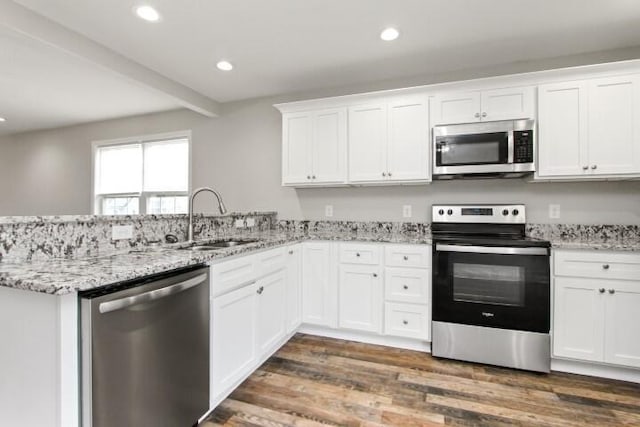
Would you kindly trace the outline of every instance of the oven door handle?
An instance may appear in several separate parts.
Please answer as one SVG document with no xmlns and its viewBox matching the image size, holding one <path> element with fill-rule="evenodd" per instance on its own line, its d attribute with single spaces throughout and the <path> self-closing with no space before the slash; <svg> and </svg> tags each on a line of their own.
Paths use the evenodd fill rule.
<svg viewBox="0 0 640 427">
<path fill-rule="evenodd" d="M 468 246 L 460 245 L 440 244 L 436 244 L 436 251 L 451 252 L 476 253 L 481 254 L 493 254 L 516 255 L 548 255 L 548 248 L 536 247 L 503 247 L 481 246 Z"/>
</svg>

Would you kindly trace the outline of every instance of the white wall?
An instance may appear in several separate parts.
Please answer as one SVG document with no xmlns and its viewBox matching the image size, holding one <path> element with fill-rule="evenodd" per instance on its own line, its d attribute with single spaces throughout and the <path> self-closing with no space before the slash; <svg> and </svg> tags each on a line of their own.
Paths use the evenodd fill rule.
<svg viewBox="0 0 640 427">
<path fill-rule="evenodd" d="M 413 205 L 414 221 L 429 221 L 429 206 L 434 203 L 491 202 L 518 202 L 527 204 L 529 222 L 552 222 L 547 215 L 548 203 L 561 204 L 561 218 L 555 222 L 578 223 L 640 224 L 640 182 L 616 182 L 533 184 L 517 180 L 495 180 L 436 182 L 428 186 L 339 188 L 335 189 L 294 189 L 281 187 L 281 129 L 280 114 L 272 105 L 276 103 L 421 83 L 449 80 L 453 74 L 443 76 L 424 76 L 420 82 L 415 79 L 362 87 L 336 89 L 319 92 L 259 99 L 225 104 L 221 118 L 210 119 L 185 110 L 115 120 L 48 131 L 28 133 L 0 139 L 0 158 L 10 158 L 13 166 L 0 169 L 0 181 L 11 184 L 8 189 L 0 187 L 0 215 L 67 214 L 89 214 L 91 193 L 91 141 L 189 129 L 193 136 L 193 186 L 212 186 L 221 192 L 229 209 L 236 211 L 259 210 L 277 210 L 282 219 L 323 219 L 325 204 L 334 205 L 334 220 L 402 220 L 402 204 Z M 543 63 L 520 63 L 497 68 L 454 73 L 457 79 L 545 68 Z M 572 59 L 547 61 L 547 65 L 570 65 L 594 59 L 592 55 Z M 199 207 L 212 212 L 213 201 L 202 201 Z"/>
</svg>

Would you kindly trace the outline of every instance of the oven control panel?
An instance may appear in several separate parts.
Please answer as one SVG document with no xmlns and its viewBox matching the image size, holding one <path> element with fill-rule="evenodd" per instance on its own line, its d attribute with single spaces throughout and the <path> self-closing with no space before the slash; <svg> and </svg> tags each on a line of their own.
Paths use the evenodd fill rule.
<svg viewBox="0 0 640 427">
<path fill-rule="evenodd" d="M 432 222 L 437 223 L 466 223 L 523 224 L 526 222 L 525 211 L 525 206 L 521 204 L 515 204 L 511 205 L 432 205 Z"/>
</svg>

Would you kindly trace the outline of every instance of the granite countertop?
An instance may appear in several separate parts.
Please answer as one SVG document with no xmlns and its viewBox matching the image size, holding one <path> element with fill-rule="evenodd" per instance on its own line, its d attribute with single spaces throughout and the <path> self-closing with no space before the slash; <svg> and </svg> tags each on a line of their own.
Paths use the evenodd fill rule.
<svg viewBox="0 0 640 427">
<path fill-rule="evenodd" d="M 179 250 L 184 244 L 167 245 L 146 250 L 95 257 L 16 262 L 0 261 L 0 286 L 58 295 L 87 290 L 157 273 L 204 263 L 236 255 L 304 240 L 325 240 L 423 244 L 431 244 L 431 234 L 407 233 L 321 232 L 284 232 L 270 231 L 248 234 L 228 235 L 224 238 L 259 239 L 258 242 L 212 251 L 201 251 Z"/>
<path fill-rule="evenodd" d="M 209 262 L 232 256 L 301 241 L 314 240 L 352 241 L 409 244 L 431 244 L 431 233 L 371 232 L 318 232 L 306 231 L 287 232 L 269 231 L 225 236 L 225 238 L 258 239 L 258 242 L 212 251 L 202 251 L 178 250 L 184 243 L 104 256 L 95 257 L 16 262 L 0 261 L 0 286 L 15 288 L 56 295 L 62 295 L 79 291 L 87 290 L 157 273 Z M 640 241 L 596 238 L 584 239 L 559 238 L 551 240 L 552 248 L 629 251 L 640 251 Z"/>
</svg>

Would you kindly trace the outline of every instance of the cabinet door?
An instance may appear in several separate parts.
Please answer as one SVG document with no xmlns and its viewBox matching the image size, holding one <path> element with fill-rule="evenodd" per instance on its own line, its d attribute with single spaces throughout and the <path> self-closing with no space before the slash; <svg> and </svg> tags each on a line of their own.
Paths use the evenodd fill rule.
<svg viewBox="0 0 640 427">
<path fill-rule="evenodd" d="M 252 369 L 256 357 L 255 344 L 256 288 L 254 284 L 212 299 L 211 325 L 211 402 L 215 401 L 217 397 L 227 392 Z"/>
<path fill-rule="evenodd" d="M 302 314 L 304 323 L 328 326 L 332 326 L 331 317 L 331 309 L 330 268 L 330 245 L 322 242 L 303 243 L 303 261 Z"/>
<path fill-rule="evenodd" d="M 382 296 L 382 283 L 380 275 L 380 268 L 374 267 L 351 265 L 340 265 L 339 270 L 339 293 L 338 297 L 339 315 L 339 327 L 377 333 L 381 333 L 381 323 L 383 311 Z"/>
<path fill-rule="evenodd" d="M 432 98 L 430 103 L 431 119 L 431 125 L 463 123 L 467 123 L 480 121 L 480 112 L 481 108 L 480 97 L 480 92 L 457 93 L 441 95 Z"/>
<path fill-rule="evenodd" d="M 535 117 L 534 87 L 516 87 L 511 88 L 483 91 L 481 94 L 481 120 L 486 121 L 525 119 L 530 119 Z"/>
<path fill-rule="evenodd" d="M 283 114 L 282 183 L 284 185 L 307 184 L 311 183 L 312 169 L 311 165 L 312 147 L 312 132 L 313 118 L 311 113 L 306 112 L 304 113 L 287 113 Z"/>
<path fill-rule="evenodd" d="M 640 78 L 636 75 L 630 76 L 593 80 L 589 84 L 589 128 L 588 132 L 589 170 L 591 174 L 598 175 L 640 173 Z"/>
<path fill-rule="evenodd" d="M 387 170 L 387 145 L 388 133 L 387 106 L 383 103 L 349 108 L 349 181 L 354 182 L 374 182 L 386 180 Z"/>
<path fill-rule="evenodd" d="M 301 245 L 295 245 L 288 248 L 287 253 L 286 272 L 287 276 L 286 313 L 286 325 L 287 333 L 291 333 L 300 326 L 302 320 L 301 301 L 301 289 L 302 285 L 301 264 Z"/>
<path fill-rule="evenodd" d="M 605 335 L 605 362 L 640 368 L 640 282 L 634 281 L 608 281 L 601 284 L 607 289 L 604 298 L 606 302 Z"/>
<path fill-rule="evenodd" d="M 313 134 L 312 179 L 314 183 L 345 183 L 347 176 L 346 168 L 347 146 L 346 142 L 347 136 L 347 115 L 346 108 L 319 111 L 314 113 Z"/>
<path fill-rule="evenodd" d="M 603 361 L 604 353 L 604 301 L 605 295 L 599 292 L 600 286 L 600 280 L 569 278 L 555 278 L 555 289 L 553 339 L 555 356 L 594 361 Z"/>
<path fill-rule="evenodd" d="M 429 136 L 428 109 L 426 97 L 415 97 L 417 98 L 400 99 L 391 101 L 388 106 L 389 128 L 388 151 L 388 176 L 390 181 L 429 181 Z"/>
<path fill-rule="evenodd" d="M 539 97 L 538 126 L 539 131 L 538 144 L 538 176 L 583 176 L 588 172 L 584 169 L 588 164 L 587 141 L 587 90 L 585 82 L 565 82 L 567 83 L 553 84 L 540 86 L 538 90 Z"/>
<path fill-rule="evenodd" d="M 284 269 L 269 275 L 257 281 L 255 290 L 257 297 L 256 336 L 256 351 L 261 357 L 275 349 L 278 344 L 286 334 L 285 327 L 286 287 L 286 273 Z"/>
</svg>

